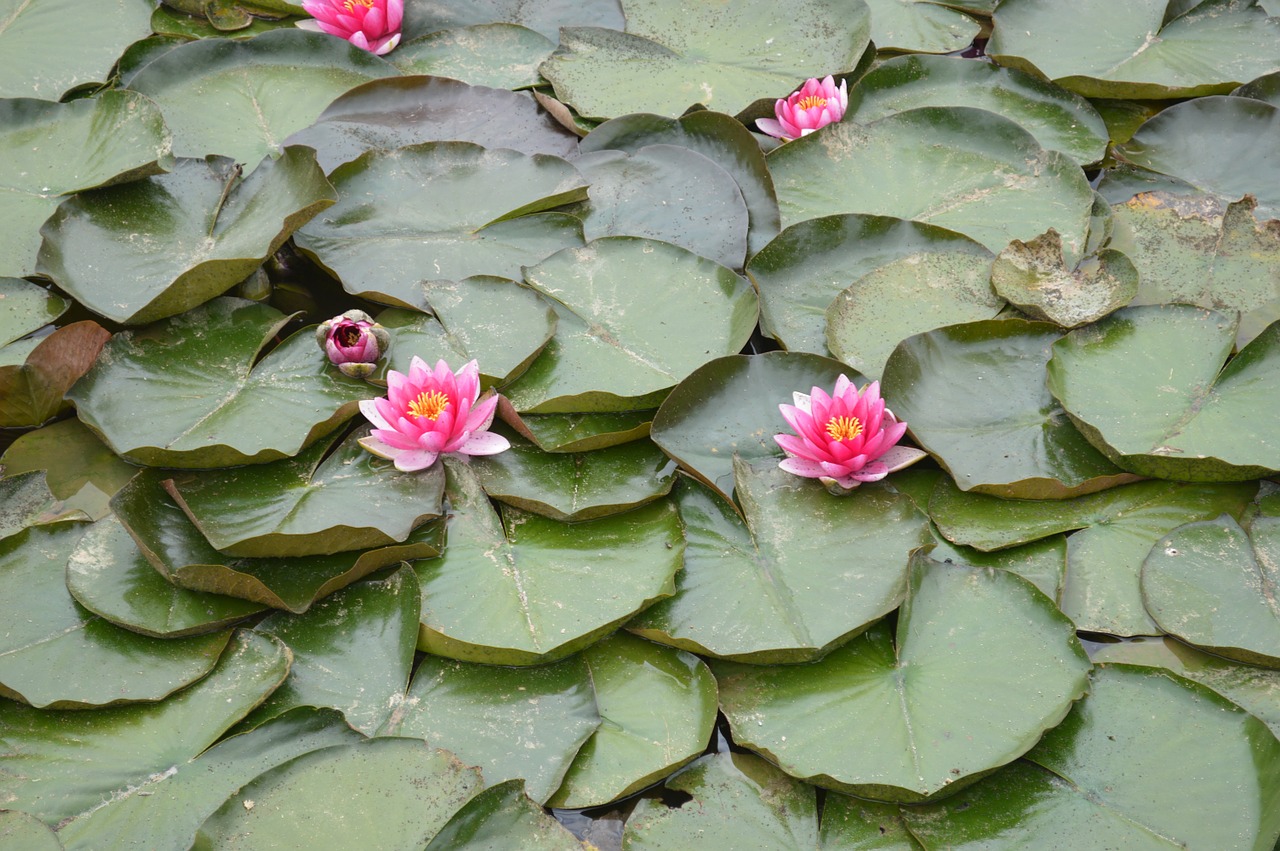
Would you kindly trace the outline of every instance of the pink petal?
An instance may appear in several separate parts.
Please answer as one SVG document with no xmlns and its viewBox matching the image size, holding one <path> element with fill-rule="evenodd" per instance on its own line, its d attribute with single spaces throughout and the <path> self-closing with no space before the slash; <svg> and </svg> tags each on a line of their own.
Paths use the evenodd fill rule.
<svg viewBox="0 0 1280 851">
<path fill-rule="evenodd" d="M 498 402 L 498 396 L 494 394 L 482 401 L 472 410 L 467 418 L 465 427 L 467 431 L 478 432 L 488 430 L 492 423 Z"/>
<path fill-rule="evenodd" d="M 816 461 L 828 460 L 830 456 L 820 448 L 810 443 L 792 435 L 778 434 L 773 436 L 775 441 L 785 452 L 791 455 Z"/>
<path fill-rule="evenodd" d="M 402 0 L 388 0 L 386 7 L 387 27 L 388 31 L 395 31 L 397 36 L 394 41 L 398 42 L 398 37 L 402 22 L 403 8 L 403 4 Z"/>
<path fill-rule="evenodd" d="M 364 33 L 360 31 L 355 31 L 346 39 L 353 45 L 365 50 L 370 50 L 370 45 Z M 421 467 L 413 467 L 405 471 L 421 469 Z"/>
<path fill-rule="evenodd" d="M 510 448 L 510 443 L 505 437 L 488 431 L 472 435 L 457 452 L 466 455 L 493 455 Z"/>
<path fill-rule="evenodd" d="M 420 448 L 416 439 L 399 431 L 377 429 L 372 432 L 373 437 L 377 438 L 384 445 L 401 451 L 412 451 Z"/>
<path fill-rule="evenodd" d="M 928 453 L 912 447 L 894 446 L 887 451 L 877 460 L 886 465 L 888 472 L 895 472 L 911 465 L 927 457 Z"/>
<path fill-rule="evenodd" d="M 821 465 L 816 462 L 798 458 L 787 458 L 779 463 L 779 468 L 795 475 L 807 478 L 817 478 L 826 475 Z"/>
<path fill-rule="evenodd" d="M 889 470 L 886 464 L 879 461 L 873 461 L 865 466 L 862 470 L 850 473 L 850 477 L 860 482 L 872 482 L 881 480 L 888 474 Z"/>
<path fill-rule="evenodd" d="M 409 451 L 399 454 L 394 461 L 395 468 L 404 472 L 412 472 L 424 469 L 431 466 L 436 460 L 438 453 L 426 451 Z"/>
<path fill-rule="evenodd" d="M 358 439 L 358 443 L 373 455 L 386 459 L 392 460 L 403 451 L 389 446 L 388 446 L 372 435 Z"/>
<path fill-rule="evenodd" d="M 788 140 L 795 137 L 789 137 L 786 131 L 783 127 L 777 120 L 768 118 L 761 118 L 756 120 L 756 126 L 762 132 L 770 136 L 784 140 Z"/>
<path fill-rule="evenodd" d="M 361 400 L 359 403 L 359 408 L 362 414 L 377 428 L 390 430 L 392 427 L 377 409 L 377 402 L 386 400 L 379 399 L 377 400 Z"/>
<path fill-rule="evenodd" d="M 400 41 L 401 37 L 401 33 L 395 33 L 389 37 L 374 43 L 372 47 L 372 52 L 376 55 L 384 55 L 396 47 Z"/>
</svg>

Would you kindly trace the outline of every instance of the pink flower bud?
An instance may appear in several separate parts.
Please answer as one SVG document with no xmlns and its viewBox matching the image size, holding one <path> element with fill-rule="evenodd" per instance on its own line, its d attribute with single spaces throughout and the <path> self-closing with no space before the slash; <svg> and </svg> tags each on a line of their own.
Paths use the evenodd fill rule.
<svg viewBox="0 0 1280 851">
<path fill-rule="evenodd" d="M 366 377 L 373 372 L 376 363 L 389 346 L 390 340 L 388 332 L 367 314 L 359 310 L 350 310 L 319 325 L 316 332 L 317 341 L 328 357 L 330 362 L 346 375 L 361 378 Z"/>
</svg>

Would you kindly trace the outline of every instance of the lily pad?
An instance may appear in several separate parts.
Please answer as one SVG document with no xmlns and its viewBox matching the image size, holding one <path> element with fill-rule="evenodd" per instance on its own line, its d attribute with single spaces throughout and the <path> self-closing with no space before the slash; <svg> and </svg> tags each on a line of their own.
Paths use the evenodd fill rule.
<svg viewBox="0 0 1280 851">
<path fill-rule="evenodd" d="M 1280 71 L 1264 75 L 1243 85 L 1230 93 L 1234 96 L 1247 97 L 1266 102 L 1274 106 L 1280 106 Z"/>
<path fill-rule="evenodd" d="M 1251 195 L 1229 204 L 1210 194 L 1187 195 L 1164 191 L 1143 192 L 1114 207 L 1115 233 L 1112 246 L 1130 255 L 1142 274 L 1134 304 L 1185 303 L 1222 311 L 1242 313 L 1235 346 L 1242 347 L 1280 316 L 1280 222 L 1259 223 L 1252 214 L 1257 205 Z"/>
<path fill-rule="evenodd" d="M 290 147 L 276 160 L 268 160 L 242 180 L 240 165 L 222 157 L 177 160 L 172 173 L 82 195 L 63 203 L 40 231 L 44 237 L 36 268 L 92 311 L 122 324 L 144 324 L 189 310 L 228 290 L 253 272 L 289 238 L 293 231 L 336 200 L 336 195 L 307 148 Z"/>
<path fill-rule="evenodd" d="M 1280 25 L 1255 4 L 1220 0 L 1178 4 L 1163 0 L 1137 0 L 1119 6 L 1106 0 L 1085 0 L 1068 6 L 1031 0 L 1014 0 L 1002 3 L 993 18 L 994 31 L 985 51 L 999 64 L 1039 74 L 1085 96 L 1116 98 L 1183 98 L 1226 93 L 1239 84 L 1280 67 Z M 1183 14 L 1167 14 L 1168 7 L 1179 7 Z M 1212 57 L 1210 61 L 1197 61 L 1191 57 Z"/>
<path fill-rule="evenodd" d="M 365 425 L 340 442 L 335 439 L 322 440 L 293 458 L 233 471 L 180 475 L 165 487 L 213 547 L 230 557 L 277 558 L 322 555 L 403 543 L 414 529 L 440 514 L 445 474 L 440 467 L 406 474 L 378 461 L 357 442 L 371 432 Z"/>
<path fill-rule="evenodd" d="M 1050 324 L 1010 319 L 975 322 L 931 331 L 904 340 L 889 358 L 884 371 L 883 394 L 900 420 L 908 422 L 912 436 L 950 472 L 961 489 L 1021 499 L 1063 498 L 1104 489 L 1135 478 L 1114 465 L 1080 434 L 1044 386 L 1045 366 L 1060 332 Z"/>
<path fill-rule="evenodd" d="M 56 709 L 98 707 L 121 703 L 159 700 L 207 675 L 230 638 L 230 631 L 186 638 L 156 639 L 124 630 L 80 607 L 66 590 L 65 568 L 87 526 L 76 522 L 30 528 L 0 542 L 0 576 L 8 589 L 4 598 L 6 630 L 0 650 L 0 694 L 36 707 Z M 134 661 L 141 656 L 149 660 L 141 671 Z"/>
<path fill-rule="evenodd" d="M 896 641 L 888 627 L 879 624 L 818 662 L 802 667 L 759 667 L 720 662 L 712 664 L 721 690 L 721 702 L 738 744 L 756 750 L 795 777 L 868 798 L 914 802 L 950 793 L 952 784 L 965 784 L 1020 756 L 1060 722 L 1087 687 L 1090 664 L 1074 633 L 1074 626 L 1030 583 L 1005 571 L 939 564 L 919 555 L 913 562 L 909 592 L 898 619 Z"/>
<path fill-rule="evenodd" d="M 1142 573 L 1142 595 L 1148 611 L 1164 630 L 1185 641 L 1229 659 L 1275 668 L 1280 667 L 1280 612 L 1277 608 L 1277 585 L 1280 580 L 1280 517 L 1255 517 L 1247 534 L 1229 515 L 1215 519 L 1181 526 L 1155 544 L 1145 560 Z"/>
<path fill-rule="evenodd" d="M 705 487 L 689 482 L 677 498 L 686 538 L 684 569 L 678 574 L 675 595 L 654 605 L 628 624 L 629 630 L 656 641 L 718 658 L 757 664 L 773 664 L 812 661 L 848 640 L 900 605 L 906 592 L 910 552 L 928 542 L 925 518 L 909 498 L 873 484 L 859 489 L 856 497 L 834 498 L 820 484 L 783 472 L 769 459 L 750 466 L 739 458 L 735 463 L 735 491 L 743 516 Z"/>
<path fill-rule="evenodd" d="M 976 242 L 944 228 L 883 216 L 851 214 L 821 217 L 791 225 L 749 261 L 746 271 L 761 292 L 762 330 L 789 350 L 826 354 L 828 310 L 841 295 L 868 274 L 901 260 L 906 269 L 920 263 L 929 268 L 958 266 L 968 272 L 970 261 L 990 263 L 991 253 Z M 882 321 L 900 323 L 928 308 L 914 300 L 909 310 L 877 309 L 884 314 Z M 882 294 L 880 286 L 872 286 L 868 293 Z M 939 297 L 930 289 L 929 302 Z"/>
<path fill-rule="evenodd" d="M 489 495 L 507 504 L 559 521 L 572 522 L 595 519 L 644 505 L 668 494 L 674 482 L 674 464 L 650 441 L 634 441 L 614 447 L 583 453 L 548 453 L 515 435 L 508 435 L 512 445 L 510 449 L 497 455 L 473 459 L 472 465 Z"/>
<path fill-rule="evenodd" d="M 28 528 L 56 523 L 67 520 L 80 520 L 89 519 L 83 512 L 68 507 L 51 493 L 42 470 L 0 477 L 0 540 L 16 535 Z"/>
<path fill-rule="evenodd" d="M 1044 320 L 1066 328 L 1072 328 L 1094 322 L 1131 302 L 1139 289 L 1139 271 L 1125 254 L 1108 247 L 1069 266 L 1064 261 L 1061 240 L 1056 231 L 1051 230 L 1028 242 L 1014 240 L 997 258 L 991 269 L 991 283 L 996 292 L 1033 319 Z"/>
<path fill-rule="evenodd" d="M 148 792 L 178 772 L 178 766 L 202 753 L 285 678 L 289 664 L 288 650 L 273 638 L 240 631 L 234 635 L 212 672 L 195 684 L 162 702 L 103 708 L 92 712 L 38 710 L 13 702 L 0 702 L 0 722 L 5 730 L 2 752 L 12 769 L 0 774 L 0 794 L 8 807 L 28 812 L 51 824 L 104 808 L 104 802 Z"/>
<path fill-rule="evenodd" d="M 1033 584 L 1048 597 L 1056 602 L 1060 600 L 1068 559 L 1067 536 L 1059 534 L 1020 545 L 992 552 L 985 552 L 966 546 L 957 546 L 935 532 L 935 544 L 930 554 L 934 561 L 982 567 L 994 567 L 1015 573 Z"/>
<path fill-rule="evenodd" d="M 554 40 L 558 38 L 560 28 L 564 26 L 592 26 L 621 28 L 625 23 L 619 0 L 406 0 L 405 39 L 412 39 L 421 35 L 473 25 L 503 22 L 521 25 Z"/>
<path fill-rule="evenodd" d="M 82 510 L 90 521 L 99 519 L 109 512 L 108 500 L 138 471 L 136 467 L 122 461 L 76 418 L 54 422 L 38 430 L 26 433 L 13 442 L 0 459 L 6 476 L 14 476 L 20 473 L 43 470 L 52 496 L 64 502 L 67 510 Z"/>
<path fill-rule="evenodd" d="M 751 356 L 735 355 L 714 360 L 695 371 L 671 392 L 654 418 L 652 440 L 687 471 L 731 503 L 734 483 L 734 457 L 750 462 L 758 459 L 783 457 L 772 435 L 788 431 L 777 405 L 791 402 L 793 392 L 805 392 L 814 386 L 833 387 L 838 376 L 845 373 L 853 380 L 861 377 L 837 361 L 815 355 L 786 352 Z"/>
<path fill-rule="evenodd" d="M 1183 523 L 1212 519 L 1223 513 L 1240 516 L 1257 488 L 1252 483 L 1199 485 L 1155 481 L 1130 484 L 1067 500 L 1007 500 L 980 494 L 963 494 L 950 482 L 940 480 L 929 504 L 929 513 L 941 531 L 951 541 L 989 551 L 1022 544 L 1062 532 L 1078 530 L 1068 538 L 1067 569 L 1059 596 L 1060 607 L 1082 630 L 1127 636 L 1160 633 L 1143 606 L 1139 580 L 1143 559 L 1161 537 Z"/>
<path fill-rule="evenodd" d="M 41 425 L 68 407 L 63 395 L 91 368 L 111 334 L 92 320 L 83 320 L 59 328 L 47 337 L 14 343 L 0 350 L 0 427 L 27 427 Z"/>
<path fill-rule="evenodd" d="M 69 305 L 66 300 L 37 285 L 18 278 L 0 278 L 0 307 L 4 308 L 0 316 L 0 348 L 51 323 L 64 313 Z"/>
<path fill-rule="evenodd" d="M 1090 442 L 1121 467 L 1141 475 L 1196 481 L 1242 481 L 1280 470 L 1280 423 L 1269 400 L 1280 397 L 1280 322 L 1272 323 L 1224 367 L 1238 334 L 1236 317 L 1187 305 L 1128 307 L 1089 327 L 1073 332 L 1054 344 L 1045 384 Z"/>
<path fill-rule="evenodd" d="M 118 454 L 135 463 L 173 467 L 213 467 L 265 462 L 291 456 L 338 426 L 356 412 L 358 400 L 371 396 L 367 383 L 341 375 L 316 348 L 313 330 L 300 330 L 255 363 L 266 345 L 290 319 L 269 306 L 223 297 L 150 327 L 114 335 L 93 369 L 66 394 L 77 406 L 79 417 Z"/>
<path fill-rule="evenodd" d="M 1063 151 L 1082 164 L 1095 163 L 1103 158 L 1109 136 L 1103 119 L 1087 99 L 1018 69 L 945 57 L 911 55 L 889 59 L 865 75 L 851 91 L 846 119 L 866 123 L 893 113 L 926 106 L 967 106 L 985 109 L 1011 119 L 1032 133 L 1044 148 Z M 933 5 L 922 1 L 908 4 L 917 9 Z M 878 47 L 886 46 L 880 39 L 875 39 Z"/>
<path fill-rule="evenodd" d="M 546 804 L 553 807 L 576 808 L 601 805 L 636 792 L 698 757 L 706 749 L 717 715 L 716 683 L 705 663 L 688 653 L 664 647 L 618 632 L 582 652 L 601 721 L 570 766 L 562 785 Z"/>
<path fill-rule="evenodd" d="M 425 851 L 449 851 L 465 847 L 474 851 L 500 851 L 514 844 L 523 849 L 536 849 L 540 851 L 590 851 L 594 847 L 581 842 L 532 800 L 525 792 L 521 781 L 513 780 L 487 788 L 463 806 L 427 846 Z"/>
<path fill-rule="evenodd" d="M 862 1 L 797 0 L 784 8 L 768 0 L 737 0 L 713 5 L 685 7 L 656 0 L 625 0 L 626 32 L 592 27 L 562 27 L 559 48 L 539 69 L 553 86 L 558 99 L 570 105 L 582 116 L 599 119 L 646 111 L 676 118 L 696 103 L 726 114 L 736 114 L 767 92 L 783 97 L 807 78 L 853 69 L 870 39 L 871 14 Z M 823 21 L 823 27 L 812 27 L 812 21 Z"/>
<path fill-rule="evenodd" d="M 491 23 L 449 29 L 428 34 L 401 44 L 391 57 L 391 62 L 405 74 L 426 74 L 455 79 L 470 84 L 513 90 L 536 85 L 541 80 L 537 68 L 554 52 L 556 42 L 531 29 L 511 23 Z"/>
<path fill-rule="evenodd" d="M 579 249 L 567 249 L 524 271 L 527 283 L 554 303 L 559 317 L 556 336 L 525 374 L 503 391 L 518 412 L 565 413 L 621 411 L 650 408 L 664 398 L 669 389 L 712 358 L 739 351 L 751 336 L 758 314 L 758 302 L 751 284 L 728 268 L 669 243 L 633 237 L 605 237 Z"/>
<path fill-rule="evenodd" d="M 371 151 L 335 170 L 331 176 L 342 200 L 297 233 L 296 244 L 337 276 L 349 292 L 398 305 L 417 306 L 420 281 L 457 280 L 476 274 L 518 278 L 521 266 L 536 263 L 564 246 L 582 244 L 580 221 L 564 214 L 545 211 L 586 197 L 586 185 L 578 171 L 565 161 L 549 155 L 526 155 L 512 150 L 488 150 L 467 142 L 431 142 L 387 152 Z"/>
<path fill-rule="evenodd" d="M 242 163 L 257 163 L 280 152 L 285 138 L 315 121 L 327 104 L 356 85 L 383 77 L 398 76 L 399 71 L 381 58 L 328 34 L 285 28 L 244 40 L 202 39 L 174 48 L 143 67 L 131 78 L 128 88 L 147 96 L 159 106 L 174 137 L 174 152 L 179 156 L 200 158 L 210 154 L 224 155 Z"/>
<path fill-rule="evenodd" d="M 521 435 L 546 452 L 587 452 L 619 445 L 649 437 L 654 411 L 635 411 L 614 413 L 519 415 L 504 397 L 500 397 L 498 412 L 501 419 Z"/>
<path fill-rule="evenodd" d="M 311 125 L 291 135 L 285 143 L 305 145 L 316 149 L 318 161 L 327 173 L 371 150 L 387 152 L 410 145 L 440 141 L 472 142 L 487 148 L 511 148 L 527 155 L 544 154 L 566 157 L 577 151 L 577 139 L 539 108 L 529 95 L 434 76 L 409 76 L 375 80 L 353 88 L 333 101 Z M 394 54 L 400 60 L 403 48 Z"/>
<path fill-rule="evenodd" d="M 11 810 L 0 811 L 0 843 L 13 848 L 21 848 L 25 851 L 63 851 L 64 847 L 54 830 L 33 816 L 19 811 Z"/>
<path fill-rule="evenodd" d="M 450 509 L 447 531 L 449 544 L 442 557 L 414 564 L 424 593 L 419 649 L 449 658 L 493 664 L 524 665 L 555 661 L 593 643 L 657 599 L 673 593 L 673 576 L 680 566 L 684 548 L 675 506 L 663 500 L 625 513 L 570 526 L 505 506 L 500 515 L 493 509 L 475 473 L 466 466 L 446 460 Z"/>
<path fill-rule="evenodd" d="M 980 32 L 981 26 L 977 21 L 957 9 L 929 0 L 866 0 L 872 14 L 871 38 L 878 50 L 929 53 L 946 53 L 965 49 Z"/>
</svg>

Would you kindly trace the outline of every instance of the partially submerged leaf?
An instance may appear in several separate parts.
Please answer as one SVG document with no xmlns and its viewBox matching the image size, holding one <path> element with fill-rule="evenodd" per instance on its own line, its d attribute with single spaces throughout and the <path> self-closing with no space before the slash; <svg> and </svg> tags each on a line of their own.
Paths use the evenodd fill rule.
<svg viewBox="0 0 1280 851">
<path fill-rule="evenodd" d="M 1131 302 L 1139 290 L 1139 273 L 1133 262 L 1120 251 L 1107 248 L 1070 266 L 1065 263 L 1060 236 L 1051 229 L 1046 233 L 1027 242 L 1015 240 L 998 256 L 991 270 L 991 283 L 997 293 L 1034 319 L 1046 320 L 1065 328 L 1072 328 L 1094 322 Z"/>
</svg>

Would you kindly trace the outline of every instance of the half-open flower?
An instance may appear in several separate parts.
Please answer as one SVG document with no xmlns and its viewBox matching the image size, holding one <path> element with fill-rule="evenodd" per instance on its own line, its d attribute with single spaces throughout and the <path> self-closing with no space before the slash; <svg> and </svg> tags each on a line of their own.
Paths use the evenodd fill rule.
<svg viewBox="0 0 1280 851">
<path fill-rule="evenodd" d="M 378 360 L 390 345 L 389 333 L 362 310 L 350 310 L 320 324 L 316 332 L 317 341 L 332 363 L 344 374 L 354 378 L 364 378 L 372 373 Z"/>
<path fill-rule="evenodd" d="M 820 479 L 829 487 L 852 489 L 864 482 L 876 481 L 925 457 L 926 453 L 920 450 L 896 445 L 906 432 L 906 423 L 897 420 L 880 397 L 878 381 L 871 382 L 860 392 L 845 375 L 837 379 L 833 395 L 829 395 L 819 387 L 813 387 L 810 394 L 794 393 L 795 405 L 779 405 L 782 414 L 797 435 L 777 434 L 775 440 L 788 456 L 779 465 L 781 469 L 799 476 Z"/>
<path fill-rule="evenodd" d="M 756 125 L 762 132 L 786 141 L 791 141 L 841 119 L 848 106 L 847 83 L 843 81 L 836 87 L 833 76 L 829 75 L 824 79 L 811 78 L 796 92 L 785 99 L 778 99 L 775 104 L 776 119 L 757 119 Z"/>
<path fill-rule="evenodd" d="M 396 47 L 400 40 L 404 0 L 302 0 L 301 6 L 313 18 L 296 23 L 299 28 L 328 33 L 345 39 L 354 45 L 378 55 L 384 55 Z"/>
<path fill-rule="evenodd" d="M 488 431 L 493 420 L 498 398 L 492 394 L 479 401 L 479 377 L 477 361 L 471 360 L 455 374 L 442 359 L 431 369 L 415 355 L 407 375 L 392 370 L 387 373 L 388 397 L 359 402 L 362 413 L 375 427 L 369 435 L 358 442 L 373 454 L 393 461 L 396 468 L 403 471 L 416 471 L 432 466 L 440 454 L 475 455 L 493 455 L 508 449 L 511 445 L 506 438 Z"/>
</svg>

